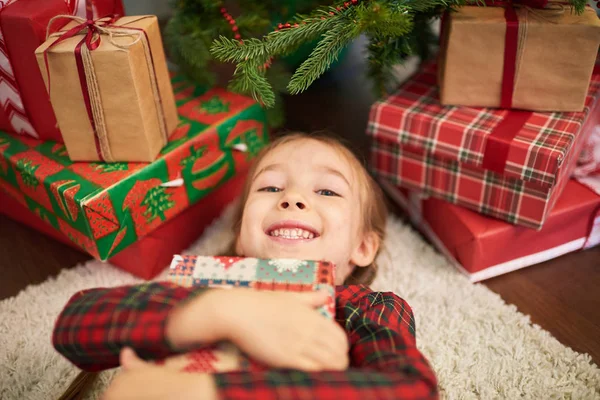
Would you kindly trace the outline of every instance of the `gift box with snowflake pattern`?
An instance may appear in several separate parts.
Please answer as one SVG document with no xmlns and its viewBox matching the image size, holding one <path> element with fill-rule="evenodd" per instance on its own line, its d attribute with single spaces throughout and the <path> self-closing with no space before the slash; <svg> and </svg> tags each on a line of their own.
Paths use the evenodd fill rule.
<svg viewBox="0 0 600 400">
<path fill-rule="evenodd" d="M 328 303 L 317 310 L 326 318 L 333 319 L 335 314 L 334 264 L 328 262 L 290 259 L 263 259 L 239 257 L 175 255 L 170 267 L 169 281 L 185 286 L 228 288 L 240 287 L 258 290 L 301 292 L 325 290 L 330 294 Z M 250 359 L 231 343 L 222 342 L 156 362 L 166 367 L 188 372 L 208 373 L 247 370 L 262 370 L 264 366 Z"/>
</svg>

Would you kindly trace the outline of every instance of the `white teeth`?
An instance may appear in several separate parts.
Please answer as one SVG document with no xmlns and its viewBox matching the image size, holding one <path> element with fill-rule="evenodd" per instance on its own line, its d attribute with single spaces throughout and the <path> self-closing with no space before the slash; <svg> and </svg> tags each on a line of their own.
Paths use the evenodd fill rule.
<svg viewBox="0 0 600 400">
<path fill-rule="evenodd" d="M 278 229 L 272 230 L 269 234 L 275 237 L 281 237 L 287 239 L 311 239 L 315 237 L 315 235 L 309 231 L 304 230 L 296 228 L 297 229 Z"/>
</svg>

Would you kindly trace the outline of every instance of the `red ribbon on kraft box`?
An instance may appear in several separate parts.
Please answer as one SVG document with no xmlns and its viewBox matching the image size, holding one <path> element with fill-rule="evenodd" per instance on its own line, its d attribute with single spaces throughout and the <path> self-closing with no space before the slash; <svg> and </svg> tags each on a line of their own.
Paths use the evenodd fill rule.
<svg viewBox="0 0 600 400">
<path fill-rule="evenodd" d="M 488 137 L 484 153 L 483 168 L 500 174 L 504 173 L 511 142 L 532 115 L 533 111 L 511 110 L 513 98 L 516 72 L 517 57 L 519 46 L 519 20 L 514 7 L 525 7 L 531 9 L 545 9 L 550 4 L 563 7 L 571 4 L 567 2 L 558 2 L 546 0 L 526 0 L 504 1 L 486 1 L 484 5 L 494 7 L 504 7 L 506 25 L 504 59 L 501 89 L 501 108 L 509 109 L 505 117 L 494 129 Z M 443 14 L 442 25 L 446 23 L 447 14 Z M 596 65 L 594 74 L 600 68 Z"/>
</svg>

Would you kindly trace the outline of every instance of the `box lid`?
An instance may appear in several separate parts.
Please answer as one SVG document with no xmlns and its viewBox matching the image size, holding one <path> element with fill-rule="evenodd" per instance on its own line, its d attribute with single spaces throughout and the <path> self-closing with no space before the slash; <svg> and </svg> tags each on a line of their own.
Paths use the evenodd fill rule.
<svg viewBox="0 0 600 400">
<path fill-rule="evenodd" d="M 174 255 L 171 264 L 167 280 L 182 286 L 192 287 L 196 286 L 225 288 L 242 287 L 260 290 L 298 292 L 325 290 L 330 295 L 327 303 L 317 309 L 331 320 L 335 315 L 335 263 L 323 261 L 276 258 L 269 259 L 248 257 L 222 256 Z"/>
<path fill-rule="evenodd" d="M 431 154 L 440 158 L 453 160 L 484 169 L 484 157 L 490 134 L 502 123 L 522 112 L 511 110 L 470 107 L 442 106 L 439 101 L 435 64 L 427 64 L 400 87 L 396 93 L 372 106 L 367 131 L 376 140 L 396 143 L 414 152 Z M 510 142 L 502 175 L 550 186 L 555 185 L 560 178 L 562 165 L 572 156 L 571 150 L 578 139 L 578 135 L 585 120 L 600 98 L 600 57 L 594 69 L 584 111 L 564 113 L 536 112 L 532 113 Z"/>
</svg>

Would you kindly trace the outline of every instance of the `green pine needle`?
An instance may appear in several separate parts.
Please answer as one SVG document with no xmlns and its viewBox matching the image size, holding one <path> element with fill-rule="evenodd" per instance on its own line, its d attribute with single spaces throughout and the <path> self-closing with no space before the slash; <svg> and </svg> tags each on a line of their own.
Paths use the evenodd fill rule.
<svg viewBox="0 0 600 400">
<path fill-rule="evenodd" d="M 304 19 L 306 24 L 301 23 L 296 27 L 292 29 L 286 29 L 272 32 L 266 36 L 264 40 L 267 44 L 267 48 L 270 54 L 275 56 L 280 55 L 287 55 L 296 49 L 301 45 L 305 43 L 316 39 L 336 26 L 343 17 L 339 15 L 332 17 L 328 15 L 329 18 L 323 20 L 319 17 L 308 17 Z"/>
<path fill-rule="evenodd" d="M 228 38 L 223 36 L 221 36 L 213 42 L 210 51 L 213 56 L 218 60 L 222 62 L 233 62 L 238 63 L 243 62 L 249 59 L 256 59 L 258 58 L 266 60 L 269 56 L 266 44 L 261 40 L 253 38 L 245 40 L 241 43 L 237 40 Z"/>
<path fill-rule="evenodd" d="M 293 75 L 287 88 L 291 94 L 297 94 L 302 92 L 308 88 L 315 80 L 323 74 L 338 57 L 343 48 L 347 45 L 361 33 L 354 25 L 354 29 L 348 27 L 344 24 L 338 24 L 326 33 L 310 55 L 308 59 L 303 62 Z"/>
<path fill-rule="evenodd" d="M 273 107 L 275 101 L 275 97 L 271 86 L 266 78 L 264 69 L 261 69 L 251 61 L 249 60 L 238 63 L 232 80 L 230 83 L 229 88 L 235 92 L 249 94 L 254 99 L 267 107 Z"/>
</svg>

